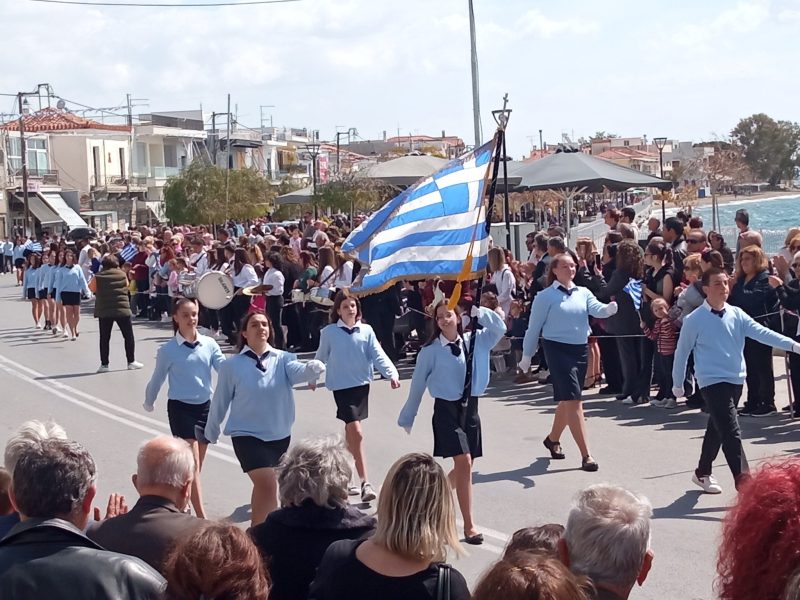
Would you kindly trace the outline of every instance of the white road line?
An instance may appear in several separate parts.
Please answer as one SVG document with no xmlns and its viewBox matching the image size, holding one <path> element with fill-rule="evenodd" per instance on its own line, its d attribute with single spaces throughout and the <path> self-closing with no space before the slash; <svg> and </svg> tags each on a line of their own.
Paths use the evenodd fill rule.
<svg viewBox="0 0 800 600">
<path fill-rule="evenodd" d="M 168 425 L 145 415 L 141 415 L 70 386 L 17 362 L 0 355 L 0 369 L 6 373 L 87 410 L 117 422 L 152 435 L 162 435 L 169 430 Z M 506 544 L 510 536 L 505 533 L 483 527 L 478 528 L 486 536 Z M 238 466 L 240 462 L 234 457 L 210 447 L 207 455 Z M 500 555 L 504 552 L 504 548 L 485 542 L 481 546 L 475 547 Z M 217 448 L 232 451 L 230 444 L 218 443 Z M 463 522 L 459 518 L 455 521 L 459 527 L 463 527 Z M 119 415 L 107 411 L 117 411 Z M 81 400 L 77 397 L 83 398 L 88 401 Z"/>
</svg>

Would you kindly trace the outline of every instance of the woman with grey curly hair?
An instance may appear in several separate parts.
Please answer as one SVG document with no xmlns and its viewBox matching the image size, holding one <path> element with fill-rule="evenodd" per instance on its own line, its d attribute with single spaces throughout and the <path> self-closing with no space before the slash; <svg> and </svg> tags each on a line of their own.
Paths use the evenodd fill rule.
<svg viewBox="0 0 800 600">
<path fill-rule="evenodd" d="M 270 513 L 264 522 L 250 529 L 249 533 L 261 552 L 272 578 L 270 600 L 307 598 L 309 586 L 325 551 L 332 542 L 345 539 L 354 540 L 366 538 L 373 533 L 376 523 L 374 519 L 348 503 L 348 486 L 352 473 L 348 454 L 339 438 L 319 438 L 303 441 L 293 446 L 284 454 L 278 467 L 281 508 Z"/>
</svg>

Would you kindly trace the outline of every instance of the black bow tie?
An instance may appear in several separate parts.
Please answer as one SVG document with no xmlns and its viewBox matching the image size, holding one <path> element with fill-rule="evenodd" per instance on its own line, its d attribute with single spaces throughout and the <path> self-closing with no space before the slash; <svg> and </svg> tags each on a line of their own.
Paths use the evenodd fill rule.
<svg viewBox="0 0 800 600">
<path fill-rule="evenodd" d="M 259 357 L 254 351 L 248 349 L 244 354 L 249 357 L 255 360 L 256 366 L 260 371 L 265 372 L 266 368 L 262 360 L 266 359 L 270 352 L 266 352 Z"/>
<path fill-rule="evenodd" d="M 184 340 L 183 345 L 191 349 L 193 349 L 199 346 L 200 342 L 198 341 L 193 342 L 185 341 Z"/>
<path fill-rule="evenodd" d="M 359 331 L 359 327 L 357 326 L 352 327 L 354 328 L 350 328 L 343 326 L 339 327 L 349 335 L 351 335 L 355 332 Z"/>
<path fill-rule="evenodd" d="M 711 313 L 716 315 L 721 318 L 723 317 L 725 313 L 725 309 L 717 310 L 712 308 L 711 311 Z"/>
<path fill-rule="evenodd" d="M 457 357 L 461 355 L 462 350 L 460 344 L 457 342 L 452 342 L 447 344 L 448 345 L 450 349 L 452 354 Z"/>
<path fill-rule="evenodd" d="M 561 291 L 567 295 L 567 296 L 571 296 L 571 294 L 575 291 L 575 287 L 569 289 L 562 285 L 559 285 L 557 289 Z"/>
</svg>

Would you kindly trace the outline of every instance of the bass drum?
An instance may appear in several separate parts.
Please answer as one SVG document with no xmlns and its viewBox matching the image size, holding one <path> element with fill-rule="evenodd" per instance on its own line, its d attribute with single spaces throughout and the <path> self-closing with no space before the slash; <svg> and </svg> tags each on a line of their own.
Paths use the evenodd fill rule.
<svg viewBox="0 0 800 600">
<path fill-rule="evenodd" d="M 224 273 L 215 271 L 209 271 L 193 281 L 190 285 L 184 288 L 183 292 L 186 297 L 197 299 L 201 305 L 209 309 L 216 310 L 222 309 L 230 303 L 234 295 L 234 286 L 231 277 Z"/>
<path fill-rule="evenodd" d="M 325 288 L 315 287 L 310 290 L 308 299 L 314 303 L 322 306 L 329 307 L 334 305 L 334 299 L 337 290 L 333 288 Z"/>
</svg>

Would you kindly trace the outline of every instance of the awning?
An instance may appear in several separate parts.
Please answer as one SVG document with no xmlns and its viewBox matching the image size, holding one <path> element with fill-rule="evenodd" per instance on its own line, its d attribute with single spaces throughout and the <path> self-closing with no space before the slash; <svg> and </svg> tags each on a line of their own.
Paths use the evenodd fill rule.
<svg viewBox="0 0 800 600">
<path fill-rule="evenodd" d="M 60 224 L 64 222 L 61 217 L 46 204 L 37 194 L 29 193 L 28 198 L 29 207 L 30 211 L 39 222 L 43 225 L 47 225 Z M 23 196 L 19 194 L 15 194 L 15 198 L 24 206 L 24 200 Z"/>
<path fill-rule="evenodd" d="M 47 203 L 61 218 L 67 225 L 69 229 L 88 227 L 88 225 L 66 202 L 58 192 L 49 192 L 43 191 L 39 193 Z"/>
</svg>

